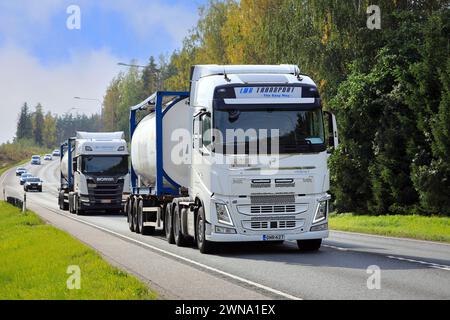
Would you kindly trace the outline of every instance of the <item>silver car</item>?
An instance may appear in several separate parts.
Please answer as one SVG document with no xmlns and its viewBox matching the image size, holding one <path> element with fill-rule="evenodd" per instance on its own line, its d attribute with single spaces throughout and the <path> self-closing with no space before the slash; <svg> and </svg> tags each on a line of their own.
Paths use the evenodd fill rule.
<svg viewBox="0 0 450 320">
<path fill-rule="evenodd" d="M 34 176 L 30 173 L 23 173 L 20 178 L 20 185 L 24 185 L 27 179 L 31 177 L 32 177 Z"/>
</svg>

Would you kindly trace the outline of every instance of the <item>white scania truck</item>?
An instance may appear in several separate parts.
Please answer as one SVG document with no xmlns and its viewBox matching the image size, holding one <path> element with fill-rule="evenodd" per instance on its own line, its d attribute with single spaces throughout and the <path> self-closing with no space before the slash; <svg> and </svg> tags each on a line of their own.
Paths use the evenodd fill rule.
<svg viewBox="0 0 450 320">
<path fill-rule="evenodd" d="M 60 184 L 58 202 L 61 210 L 67 210 L 71 213 L 82 214 L 87 211 L 105 210 L 109 212 L 118 212 L 123 211 L 125 201 L 123 195 L 129 194 L 130 181 L 128 167 L 129 156 L 127 144 L 123 132 L 105 133 L 99 133 L 77 132 L 76 138 L 71 138 L 61 145 Z"/>
<path fill-rule="evenodd" d="M 335 116 L 323 111 L 317 86 L 310 78 L 301 74 L 297 66 L 289 65 L 267 66 L 237 66 L 197 65 L 192 68 L 190 92 L 158 92 L 130 110 L 131 150 L 131 192 L 126 205 L 130 230 L 144 234 L 152 233 L 156 229 L 165 231 L 168 242 L 182 246 L 194 240 L 202 253 L 213 252 L 218 242 L 272 241 L 297 240 L 300 250 L 319 250 L 323 238 L 328 237 L 329 172 L 327 162 L 331 148 L 337 147 L 338 139 Z M 138 113 L 142 113 L 140 123 L 136 119 Z"/>
</svg>

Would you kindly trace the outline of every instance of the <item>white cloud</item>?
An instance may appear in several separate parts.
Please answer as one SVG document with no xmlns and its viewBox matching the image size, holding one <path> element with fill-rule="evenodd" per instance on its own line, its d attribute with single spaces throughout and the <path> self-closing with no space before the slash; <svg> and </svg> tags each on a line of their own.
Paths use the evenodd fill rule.
<svg viewBox="0 0 450 320">
<path fill-rule="evenodd" d="M 64 64 L 50 67 L 44 66 L 35 58 L 22 49 L 15 46 L 10 45 L 0 49 L 0 110 L 1 114 L 0 121 L 0 143 L 12 139 L 15 133 L 17 116 L 24 101 L 33 107 L 39 102 L 44 106 L 45 110 L 54 113 L 64 113 L 76 106 L 80 113 L 90 114 L 100 111 L 100 104 L 94 101 L 79 101 L 72 98 L 78 96 L 102 99 L 109 82 L 121 70 L 116 64 L 120 59 L 110 54 L 108 50 L 94 51 L 83 54 L 72 54 L 71 58 Z"/>
<path fill-rule="evenodd" d="M 133 27 L 137 35 L 142 39 L 146 39 L 150 41 L 149 36 L 157 34 L 164 30 L 170 37 L 167 41 L 178 44 L 180 46 L 183 39 L 194 26 L 198 18 L 197 10 L 191 9 L 200 5 L 195 1 L 180 1 L 176 3 L 167 3 L 166 1 L 156 0 L 149 1 L 147 0 L 135 0 L 131 3 L 127 0 L 115 0 L 111 1 L 101 1 L 100 4 L 106 9 L 112 10 L 120 13 L 126 17 L 126 21 Z"/>
</svg>

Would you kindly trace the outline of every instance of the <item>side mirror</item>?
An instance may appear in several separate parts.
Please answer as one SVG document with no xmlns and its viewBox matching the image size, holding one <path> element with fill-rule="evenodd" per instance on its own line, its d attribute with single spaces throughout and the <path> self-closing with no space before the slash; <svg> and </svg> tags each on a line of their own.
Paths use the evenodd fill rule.
<svg viewBox="0 0 450 320">
<path fill-rule="evenodd" d="M 330 112 L 326 111 L 324 113 L 326 117 L 327 128 L 328 146 L 333 149 L 337 148 L 339 144 L 339 138 L 338 134 L 337 123 L 335 115 Z"/>
</svg>

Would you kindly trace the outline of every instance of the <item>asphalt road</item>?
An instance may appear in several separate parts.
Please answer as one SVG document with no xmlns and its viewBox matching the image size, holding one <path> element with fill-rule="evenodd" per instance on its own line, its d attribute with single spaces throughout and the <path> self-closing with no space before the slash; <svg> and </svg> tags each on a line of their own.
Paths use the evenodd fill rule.
<svg viewBox="0 0 450 320">
<path fill-rule="evenodd" d="M 50 223 L 68 232 L 98 251 L 111 263 L 134 274 L 160 292 L 163 298 L 178 299 L 380 299 L 450 299 L 450 245 L 438 243 L 338 232 L 332 232 L 318 253 L 300 253 L 295 243 L 286 241 L 284 245 L 266 244 L 231 244 L 222 246 L 219 255 L 202 255 L 194 247 L 180 248 L 168 244 L 162 235 L 142 236 L 129 232 L 125 216 L 101 214 L 85 216 L 75 216 L 58 210 L 57 197 L 59 158 L 41 166 L 28 167 L 30 171 L 44 180 L 44 193 L 28 193 L 28 206 Z M 9 170 L 0 179 L 0 193 L 5 188 L 6 194 L 19 197 L 23 196 L 23 191 L 13 170 Z M 368 279 L 374 274 L 367 271 L 379 269 L 380 288 L 368 288 Z"/>
</svg>

